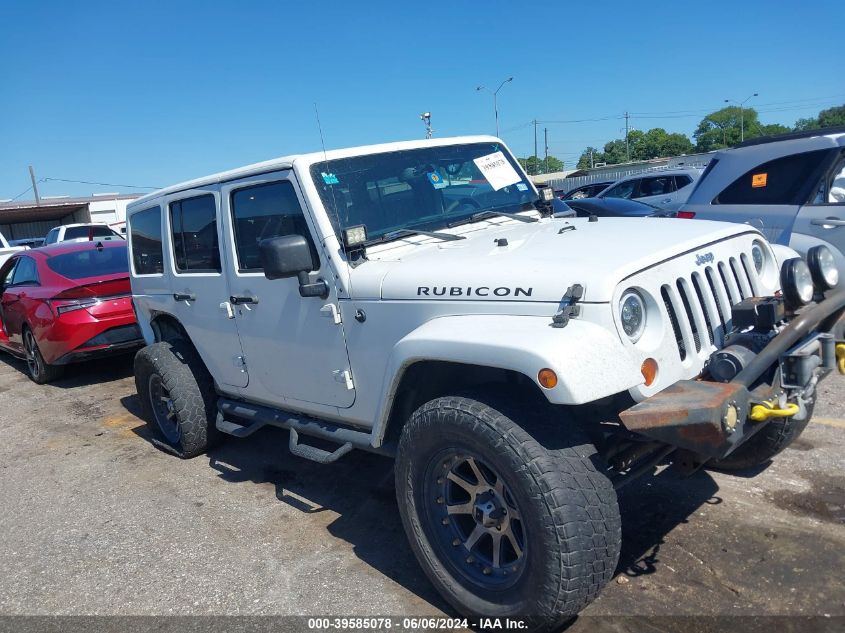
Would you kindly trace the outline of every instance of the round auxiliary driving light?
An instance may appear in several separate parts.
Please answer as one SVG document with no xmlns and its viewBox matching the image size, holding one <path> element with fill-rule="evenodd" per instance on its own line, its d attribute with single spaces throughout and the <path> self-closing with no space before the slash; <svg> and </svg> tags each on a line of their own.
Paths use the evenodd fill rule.
<svg viewBox="0 0 845 633">
<path fill-rule="evenodd" d="M 787 303 L 794 307 L 798 307 L 806 304 L 813 300 L 814 290 L 813 282 L 809 267 L 804 260 L 797 258 L 792 258 L 784 262 L 781 269 L 781 284 Z"/>
<path fill-rule="evenodd" d="M 644 330 L 646 318 L 645 304 L 639 293 L 629 288 L 622 296 L 620 302 L 620 318 L 624 332 L 634 343 L 640 338 Z"/>
<path fill-rule="evenodd" d="M 828 290 L 836 286 L 839 281 L 839 272 L 833 255 L 829 248 L 823 245 L 817 245 L 808 250 L 807 261 L 813 281 L 818 289 L 822 291 Z"/>
</svg>

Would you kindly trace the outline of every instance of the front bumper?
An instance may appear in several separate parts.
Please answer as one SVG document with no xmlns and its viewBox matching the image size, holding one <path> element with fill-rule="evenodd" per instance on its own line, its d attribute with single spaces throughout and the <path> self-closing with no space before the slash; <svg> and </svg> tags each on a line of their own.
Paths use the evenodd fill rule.
<svg viewBox="0 0 845 633">
<path fill-rule="evenodd" d="M 748 419 L 752 406 L 765 402 L 783 391 L 781 385 L 768 382 L 772 369 L 788 357 L 791 351 L 815 340 L 841 339 L 845 328 L 845 288 L 829 295 L 818 303 L 807 307 L 794 317 L 732 381 L 723 383 L 701 380 L 680 381 L 621 413 L 620 418 L 628 430 L 676 447 L 688 450 L 709 458 L 720 458 L 729 454 L 765 424 Z M 815 345 L 820 358 L 812 372 L 815 380 L 821 379 L 837 365 L 832 345 Z"/>
</svg>

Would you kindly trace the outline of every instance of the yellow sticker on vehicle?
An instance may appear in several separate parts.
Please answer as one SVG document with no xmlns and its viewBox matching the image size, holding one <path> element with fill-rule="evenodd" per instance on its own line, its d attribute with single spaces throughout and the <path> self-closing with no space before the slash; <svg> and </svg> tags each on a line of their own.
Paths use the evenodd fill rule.
<svg viewBox="0 0 845 633">
<path fill-rule="evenodd" d="M 761 188 L 767 186 L 767 173 L 761 173 L 757 174 L 752 174 L 752 188 Z"/>
</svg>

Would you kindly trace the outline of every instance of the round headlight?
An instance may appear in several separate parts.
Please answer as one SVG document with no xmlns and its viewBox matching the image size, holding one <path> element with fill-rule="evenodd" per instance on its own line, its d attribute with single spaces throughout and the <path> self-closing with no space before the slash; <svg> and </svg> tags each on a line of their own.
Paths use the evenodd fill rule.
<svg viewBox="0 0 845 633">
<path fill-rule="evenodd" d="M 622 296 L 620 303 L 620 318 L 623 330 L 630 339 L 635 342 L 639 339 L 643 332 L 646 318 L 644 302 L 640 294 L 633 290 L 627 290 Z"/>
<path fill-rule="evenodd" d="M 764 250 L 763 249 L 759 242 L 754 242 L 752 246 L 752 257 L 755 268 L 757 273 L 759 274 L 762 272 L 765 260 Z"/>
<path fill-rule="evenodd" d="M 833 255 L 829 248 L 823 245 L 817 245 L 808 250 L 807 261 L 814 282 L 821 291 L 829 290 L 837 285 L 839 280 L 839 272 Z"/>
<path fill-rule="evenodd" d="M 812 276 L 809 268 L 805 261 L 797 257 L 784 261 L 781 271 L 781 283 L 784 295 L 788 303 L 794 306 L 799 306 L 804 305 L 812 301 L 814 294 L 814 289 Z"/>
</svg>

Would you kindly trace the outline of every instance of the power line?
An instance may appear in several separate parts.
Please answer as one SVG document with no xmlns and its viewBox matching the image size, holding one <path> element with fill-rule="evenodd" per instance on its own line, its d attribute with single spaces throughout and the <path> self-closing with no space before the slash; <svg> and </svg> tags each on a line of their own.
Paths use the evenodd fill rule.
<svg viewBox="0 0 845 633">
<path fill-rule="evenodd" d="M 107 183 L 86 181 L 47 177 L 38 182 L 45 181 L 54 181 L 70 183 L 95 185 L 98 186 L 104 186 L 128 188 L 143 189 L 159 189 L 162 187 L 154 186 L 142 186 L 122 184 Z"/>
<path fill-rule="evenodd" d="M 34 188 L 31 186 L 13 198 L 10 199 L 10 202 L 16 200 L 27 193 L 28 192 L 32 190 Z M 40 180 L 37 182 L 41 182 Z"/>
</svg>

